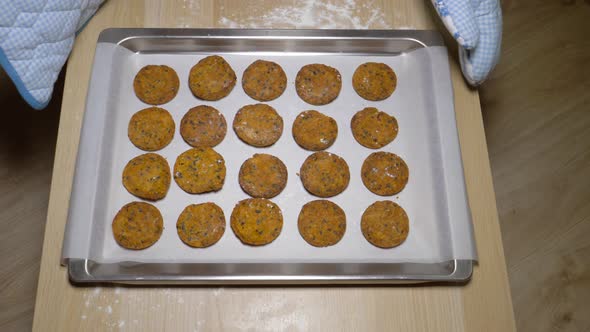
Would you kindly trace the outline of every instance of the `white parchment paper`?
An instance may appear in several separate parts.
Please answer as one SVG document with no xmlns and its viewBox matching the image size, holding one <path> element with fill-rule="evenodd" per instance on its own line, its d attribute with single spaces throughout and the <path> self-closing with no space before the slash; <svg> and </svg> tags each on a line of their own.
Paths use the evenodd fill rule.
<svg viewBox="0 0 590 332">
<path fill-rule="evenodd" d="M 220 54 L 230 63 L 238 77 L 238 82 L 230 96 L 214 103 L 197 100 L 188 89 L 188 74 L 191 67 L 208 54 L 137 54 L 113 44 L 98 43 L 83 127 L 62 258 L 86 258 L 101 262 L 373 262 L 440 262 L 452 259 L 476 259 L 472 228 L 465 189 L 453 107 L 451 86 L 446 49 L 441 47 L 431 47 L 396 56 L 366 56 L 277 53 Z M 218 192 L 199 195 L 190 195 L 181 190 L 173 180 L 166 198 L 153 204 L 160 210 L 164 218 L 164 231 L 160 240 L 151 247 L 140 251 L 127 250 L 117 245 L 111 233 L 111 222 L 118 210 L 128 202 L 140 200 L 127 192 L 120 181 L 123 168 L 130 159 L 144 152 L 132 145 L 127 136 L 128 121 L 135 112 L 146 107 L 134 94 L 132 82 L 139 69 L 148 64 L 165 64 L 175 69 L 181 81 L 179 93 L 170 103 L 161 106 L 171 113 L 176 123 L 175 137 L 170 145 L 157 152 L 166 158 L 172 168 L 178 155 L 189 148 L 178 132 L 180 120 L 189 108 L 203 104 L 213 106 L 224 115 L 228 124 L 228 132 L 223 142 L 214 149 L 226 159 L 227 175 L 223 189 Z M 347 218 L 347 230 L 341 241 L 332 247 L 316 248 L 306 243 L 297 230 L 297 218 L 301 207 L 307 202 L 318 198 L 305 191 L 298 176 L 299 168 L 310 152 L 299 147 L 291 137 L 292 122 L 300 112 L 311 109 L 317 110 L 336 119 L 339 129 L 338 139 L 328 151 L 342 156 L 350 166 L 351 177 L 349 186 L 343 193 L 330 199 L 345 210 Z M 282 209 L 285 224 L 279 237 L 269 245 L 258 247 L 244 246 L 231 231 L 229 220 L 234 204 L 249 197 L 238 184 L 238 174 L 241 164 L 255 153 L 268 153 L 278 157 L 287 165 L 289 178 L 285 190 L 272 200 Z M 272 60 L 281 65 L 289 78 L 285 94 L 270 103 L 284 119 L 284 133 L 276 144 L 267 148 L 256 148 L 243 143 L 232 130 L 233 117 L 240 107 L 257 102 L 245 94 L 240 84 L 243 72 L 249 64 L 258 59 Z M 399 133 L 396 139 L 381 150 L 396 153 L 406 161 L 410 170 L 409 183 L 400 194 L 390 197 L 382 197 L 372 193 L 362 185 L 360 171 L 363 160 L 375 150 L 363 147 L 354 140 L 350 128 L 350 121 L 355 112 L 371 105 L 396 117 L 399 125 Z M 360 218 L 365 209 L 374 201 L 390 199 L 403 206 L 410 219 L 410 231 L 407 240 L 401 246 L 391 249 L 376 248 L 365 240 L 360 229 Z M 178 215 L 188 204 L 214 202 L 223 209 L 227 222 L 226 232 L 218 243 L 206 249 L 197 249 L 186 246 L 177 236 L 175 226 Z M 302 66 L 311 63 L 322 63 L 338 68 L 343 78 L 342 91 L 336 101 L 324 106 L 308 105 L 297 96 L 294 85 L 296 74 Z M 397 88 L 391 97 L 381 102 L 365 101 L 352 88 L 352 75 L 357 66 L 368 61 L 385 62 L 394 69 L 398 78 Z"/>
</svg>

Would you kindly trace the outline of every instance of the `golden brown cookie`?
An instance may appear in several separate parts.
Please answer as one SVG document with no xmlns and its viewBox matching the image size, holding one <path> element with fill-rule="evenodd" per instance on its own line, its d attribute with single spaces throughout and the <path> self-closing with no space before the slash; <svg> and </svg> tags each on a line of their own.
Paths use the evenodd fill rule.
<svg viewBox="0 0 590 332">
<path fill-rule="evenodd" d="M 398 246 L 405 241 L 409 233 L 409 220 L 405 211 L 397 204 L 391 201 L 377 201 L 368 207 L 363 214 L 361 220 L 361 230 L 367 241 L 376 246 L 382 248 L 390 248 Z"/>
<path fill-rule="evenodd" d="M 286 186 L 288 175 L 287 168 L 281 160 L 274 156 L 266 154 L 254 154 L 254 156 L 245 161 L 240 168 L 239 177 L 239 182 L 242 189 L 252 197 L 261 198 L 271 198 L 277 196 Z"/>
<path fill-rule="evenodd" d="M 281 232 L 283 224 L 283 217 L 280 208 L 274 203 L 269 200 L 261 198 L 253 198 L 240 201 L 234 208 L 231 215 L 231 227 L 237 237 L 245 244 L 256 246 L 269 244 L 277 238 Z"/>
<path fill-rule="evenodd" d="M 255 104 L 253 105 L 246 105 L 239 110 L 234 118 L 233 125 L 234 130 L 240 139 L 250 145 L 257 147 L 264 147 L 272 145 L 281 137 L 283 130 L 283 118 L 278 114 L 274 108 L 266 104 Z"/>
<path fill-rule="evenodd" d="M 292 133 L 296 143 L 305 149 L 313 151 L 318 151 L 326 149 L 334 143 L 338 134 L 338 127 L 336 121 L 332 118 L 314 110 L 309 110 L 301 113 L 297 116 L 293 124 Z"/>
<path fill-rule="evenodd" d="M 378 101 L 386 99 L 392 94 L 396 87 L 397 83 L 397 78 L 395 72 L 387 65 L 383 63 L 368 62 L 359 66 L 355 71 L 353 75 L 353 87 L 355 90 L 362 98 L 373 101 Z"/>
<path fill-rule="evenodd" d="M 377 149 L 387 145 L 395 139 L 398 133 L 398 124 L 396 118 L 384 112 L 372 107 L 367 107 L 355 114 L 351 121 L 351 127 L 353 135 L 358 143 L 368 148 Z"/>
<path fill-rule="evenodd" d="M 310 104 L 315 105 L 324 105 L 329 103 L 338 97 L 342 85 L 341 76 L 337 69 L 321 64 L 312 64 L 304 66 L 300 69 L 296 77 L 296 90 L 301 99 Z"/>
<path fill-rule="evenodd" d="M 131 202 L 122 207 L 115 216 L 112 225 L 112 232 L 117 243 L 123 248 L 138 250 L 148 248 L 158 241 L 163 231 L 163 219 L 161 214 L 155 206 L 144 202 Z"/>
<path fill-rule="evenodd" d="M 403 190 L 407 183 L 409 178 L 409 170 L 407 165 L 404 160 L 395 154 L 387 152 L 375 152 L 368 156 L 363 163 L 361 170 L 361 175 L 363 183 L 370 191 L 378 195 L 389 196 L 396 194 Z"/>
<path fill-rule="evenodd" d="M 270 61 L 258 60 L 249 66 L 244 72 L 242 79 L 242 85 L 245 92 L 248 95 L 252 98 L 259 101 L 271 101 L 281 96 L 285 89 L 287 84 L 287 76 L 279 64 Z"/>
<path fill-rule="evenodd" d="M 124 186 L 129 192 L 137 197 L 155 201 L 165 197 L 170 186 L 171 178 L 170 170 L 168 162 L 161 156 L 155 153 L 148 153 L 136 157 L 129 161 L 125 167 L 122 176 L 122 181 Z"/>
<path fill-rule="evenodd" d="M 327 200 L 316 200 L 306 203 L 301 210 L 298 219 L 298 228 L 301 235 L 307 243 L 316 247 L 324 247 L 334 245 L 340 241 L 346 230 L 346 216 L 344 211 L 336 204 Z"/>
<path fill-rule="evenodd" d="M 319 197 L 332 197 L 344 191 L 349 184 L 350 176 L 349 168 L 345 160 L 334 154 L 327 152 L 316 152 L 308 157 L 304 162 L 300 170 L 300 177 L 306 190 L 312 194 Z"/>
<path fill-rule="evenodd" d="M 204 203 L 200 204 L 193 204 L 186 207 L 179 216 L 176 225 L 177 232 L 180 239 L 186 244 L 192 247 L 199 248 L 206 248 L 218 242 L 224 234 L 226 225 L 225 216 L 222 209 L 217 205 L 213 203 Z"/>
<path fill-rule="evenodd" d="M 202 105 L 190 109 L 182 118 L 180 126 L 180 133 L 184 140 L 190 145 L 194 147 L 214 147 L 223 141 L 227 131 L 227 124 L 223 115 L 216 109 L 210 106 Z"/>
<path fill-rule="evenodd" d="M 140 70 L 136 75 L 133 84 L 135 93 L 140 100 L 148 104 L 155 105 L 159 105 L 164 104 L 172 100 L 176 95 L 179 89 L 179 79 L 177 73 L 170 67 L 163 65 L 147 65 Z"/>
<path fill-rule="evenodd" d="M 197 194 L 220 190 L 223 186 L 226 173 L 225 161 L 223 157 L 214 150 L 208 147 L 202 148 L 192 148 L 179 155 L 176 160 L 174 167 L 174 179 L 178 186 L 186 192 L 193 194 Z"/>
<path fill-rule="evenodd" d="M 194 66 L 191 69 L 189 75 L 189 86 L 193 94 L 200 99 L 210 101 L 215 101 L 223 98 L 230 94 L 236 83 L 236 74 L 229 64 L 221 56 L 213 55 L 202 59 Z"/>
<path fill-rule="evenodd" d="M 156 107 L 150 107 L 136 112 L 131 118 L 128 125 L 128 136 L 131 142 L 137 147 L 146 151 L 154 151 L 162 149 L 170 143 L 174 137 L 175 125 L 173 118 L 167 110 Z"/>
</svg>

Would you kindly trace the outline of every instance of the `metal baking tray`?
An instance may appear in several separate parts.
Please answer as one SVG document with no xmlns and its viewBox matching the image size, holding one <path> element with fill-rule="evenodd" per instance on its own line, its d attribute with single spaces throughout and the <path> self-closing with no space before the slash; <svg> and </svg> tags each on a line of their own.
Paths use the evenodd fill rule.
<svg viewBox="0 0 590 332">
<path fill-rule="evenodd" d="M 375 262 L 363 261 L 339 262 L 312 262 L 302 261 L 268 262 L 264 261 L 179 263 L 123 261 L 117 262 L 98 262 L 92 259 L 66 256 L 63 261 L 68 267 L 70 281 L 74 283 L 193 284 L 340 284 L 344 283 L 383 284 L 430 282 L 466 282 L 471 278 L 473 262 L 471 257 L 445 260 L 439 263 Z M 98 43 L 115 44 L 137 54 L 247 54 L 252 53 L 301 55 L 306 56 L 320 55 L 381 56 L 396 56 L 429 47 L 445 47 L 441 37 L 436 31 L 392 30 L 292 30 L 194 29 L 115 29 L 106 29 L 100 34 Z M 442 80 L 446 88 L 441 91 L 437 90 L 436 102 L 443 102 L 453 116 L 446 122 L 440 145 L 445 147 L 454 159 L 451 166 L 453 174 L 450 186 L 454 193 L 447 196 L 446 203 L 454 209 L 471 226 L 453 109 L 450 76 L 445 52 L 446 68 L 442 68 Z M 85 188 L 79 177 L 89 172 L 82 164 L 100 163 L 100 158 L 92 156 L 106 153 L 100 146 L 92 147 L 85 135 L 98 115 L 89 113 L 87 104 L 69 216 L 66 239 L 78 234 L 80 226 L 73 225 L 72 219 L 80 218 L 80 211 L 95 208 L 94 200 L 105 199 L 104 193 L 75 194 Z M 91 96 L 92 90 L 99 88 L 90 84 L 87 103 L 95 102 Z M 95 57 L 93 76 L 97 70 L 97 63 L 106 60 Z M 64 240 L 64 255 L 73 248 Z M 473 236 L 471 228 L 460 231 L 466 236 Z M 104 211 L 93 212 L 92 217 L 100 216 L 105 217 Z M 88 148 L 97 148 L 99 153 L 86 152 Z M 235 89 L 240 89 L 240 74 L 237 70 L 238 83 Z M 284 135 L 291 134 L 287 125 Z M 349 83 L 344 76 L 343 84 Z M 228 226 L 226 233 L 232 233 Z"/>
</svg>

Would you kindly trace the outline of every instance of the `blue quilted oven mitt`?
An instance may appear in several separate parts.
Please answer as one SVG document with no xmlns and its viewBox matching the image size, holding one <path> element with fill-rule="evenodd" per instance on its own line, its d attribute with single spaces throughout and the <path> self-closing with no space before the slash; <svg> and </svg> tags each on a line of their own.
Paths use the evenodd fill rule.
<svg viewBox="0 0 590 332">
<path fill-rule="evenodd" d="M 94 14 L 104 0 L 0 0 L 0 64 L 13 81 L 22 97 L 35 109 L 42 109 L 47 106 L 51 97 L 54 84 L 73 46 L 75 35 Z"/>
<path fill-rule="evenodd" d="M 482 83 L 487 77 L 499 60 L 501 43 L 502 27 L 502 15 L 499 0 L 431 0 L 445 26 L 457 41 L 459 45 L 459 55 L 462 71 L 467 81 L 472 85 L 476 86 Z"/>
</svg>

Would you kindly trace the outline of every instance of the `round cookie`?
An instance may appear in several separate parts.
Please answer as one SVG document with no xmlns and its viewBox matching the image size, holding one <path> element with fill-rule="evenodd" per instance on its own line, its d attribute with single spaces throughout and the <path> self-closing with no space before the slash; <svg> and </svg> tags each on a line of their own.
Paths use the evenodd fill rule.
<svg viewBox="0 0 590 332">
<path fill-rule="evenodd" d="M 196 65 L 191 68 L 189 75 L 189 88 L 196 97 L 203 100 L 212 101 L 220 100 L 230 94 L 236 83 L 236 74 L 229 64 L 221 56 L 213 55 L 201 59 Z"/>
<path fill-rule="evenodd" d="M 394 140 L 398 133 L 398 124 L 396 118 L 384 112 L 372 107 L 367 107 L 355 114 L 351 121 L 351 127 L 354 138 L 356 139 L 358 143 L 368 148 L 377 149 L 385 146 Z"/>
<path fill-rule="evenodd" d="M 237 113 L 233 122 L 233 129 L 241 140 L 250 145 L 257 147 L 264 147 L 272 145 L 281 137 L 283 130 L 283 118 L 278 114 L 274 108 L 266 104 L 254 104 L 242 107 Z"/>
<path fill-rule="evenodd" d="M 327 200 L 316 200 L 306 203 L 301 210 L 298 219 L 298 228 L 303 239 L 311 245 L 317 247 L 324 247 L 334 245 L 340 241 L 346 230 L 346 216 L 344 211 L 336 204 Z"/>
<path fill-rule="evenodd" d="M 192 148 L 179 155 L 176 160 L 174 167 L 174 179 L 178 186 L 186 192 L 193 194 L 197 194 L 220 190 L 223 186 L 226 173 L 225 161 L 223 157 L 214 150 L 208 147 L 202 148 Z"/>
<path fill-rule="evenodd" d="M 256 246 L 266 245 L 275 240 L 281 232 L 283 224 L 283 217 L 280 208 L 274 203 L 269 200 L 261 198 L 251 198 L 240 201 L 234 208 L 231 215 L 231 227 L 237 237 L 245 244 Z"/>
<path fill-rule="evenodd" d="M 114 238 L 119 245 L 124 248 L 138 250 L 148 248 L 158 241 L 163 231 L 163 219 L 159 210 L 153 205 L 143 202 L 131 202 L 122 207 L 117 213 L 112 222 L 112 230 Z"/>
<path fill-rule="evenodd" d="M 180 133 L 184 140 L 190 145 L 194 147 L 214 147 L 223 141 L 227 131 L 227 124 L 223 115 L 216 109 L 210 106 L 202 105 L 190 109 L 182 118 L 180 126 Z"/>
<path fill-rule="evenodd" d="M 332 118 L 314 110 L 309 110 L 301 113 L 297 116 L 293 124 L 292 130 L 292 134 L 296 143 L 305 149 L 313 151 L 318 151 L 326 149 L 334 143 L 338 134 L 338 127 L 336 121 Z"/>
<path fill-rule="evenodd" d="M 377 201 L 368 207 L 363 214 L 361 218 L 361 230 L 366 240 L 377 247 L 384 248 L 392 248 L 397 246 L 404 242 L 408 235 L 409 231 L 409 219 L 404 209 L 397 204 L 391 201 Z"/>
<path fill-rule="evenodd" d="M 304 66 L 300 69 L 296 77 L 296 90 L 301 99 L 310 104 L 315 105 L 324 105 L 329 103 L 338 97 L 342 86 L 341 76 L 337 69 L 321 64 L 312 64 Z"/>
<path fill-rule="evenodd" d="M 368 62 L 359 66 L 354 72 L 352 82 L 355 90 L 362 98 L 373 101 L 378 101 L 386 99 L 392 94 L 396 87 L 397 83 L 397 78 L 395 72 L 387 65 L 383 63 Z"/>
<path fill-rule="evenodd" d="M 368 156 L 363 163 L 361 170 L 361 177 L 364 184 L 370 191 L 378 195 L 385 196 L 390 196 L 398 193 L 403 190 L 407 183 L 409 178 L 409 168 L 402 158 L 393 153 L 385 152 L 375 152 Z"/>
<path fill-rule="evenodd" d="M 301 166 L 300 173 L 300 177 L 306 190 L 312 194 L 319 197 L 332 197 L 344 191 L 349 184 L 350 176 L 349 168 L 345 160 L 334 154 L 326 152 L 316 152 L 308 157 Z"/>
<path fill-rule="evenodd" d="M 257 198 L 271 198 L 277 196 L 285 187 L 287 182 L 288 176 L 287 168 L 281 160 L 274 156 L 266 154 L 255 154 L 243 163 L 239 172 L 239 183 L 243 190 L 251 196 Z"/>
<path fill-rule="evenodd" d="M 177 234 L 182 241 L 189 246 L 197 248 L 206 248 L 218 242 L 224 234 L 226 225 L 225 216 L 222 209 L 217 205 L 213 203 L 203 203 L 201 204 L 192 204 L 186 207 L 179 216 L 176 224 Z"/>
<path fill-rule="evenodd" d="M 170 67 L 163 65 L 147 65 L 140 70 L 136 75 L 134 79 L 133 85 L 135 93 L 139 99 L 145 103 L 153 105 L 159 105 L 164 104 L 172 100 L 178 92 L 179 88 L 179 79 L 177 73 Z"/>
<path fill-rule="evenodd" d="M 170 186 L 171 178 L 170 170 L 168 162 L 161 156 L 155 153 L 146 153 L 138 156 L 129 161 L 125 167 L 122 176 L 122 181 L 125 188 L 132 194 L 140 198 L 156 201 L 165 197 Z"/>
<path fill-rule="evenodd" d="M 287 85 L 287 76 L 279 64 L 270 61 L 258 60 L 254 62 L 244 71 L 242 79 L 242 85 L 245 92 L 248 95 L 252 98 L 259 101 L 270 101 L 275 99 L 282 95 Z"/>
<path fill-rule="evenodd" d="M 175 125 L 173 118 L 167 110 L 156 107 L 150 107 L 136 112 L 131 118 L 128 125 L 128 137 L 133 144 L 140 149 L 147 151 L 154 151 L 162 149 L 170 143 L 174 137 Z"/>
</svg>

